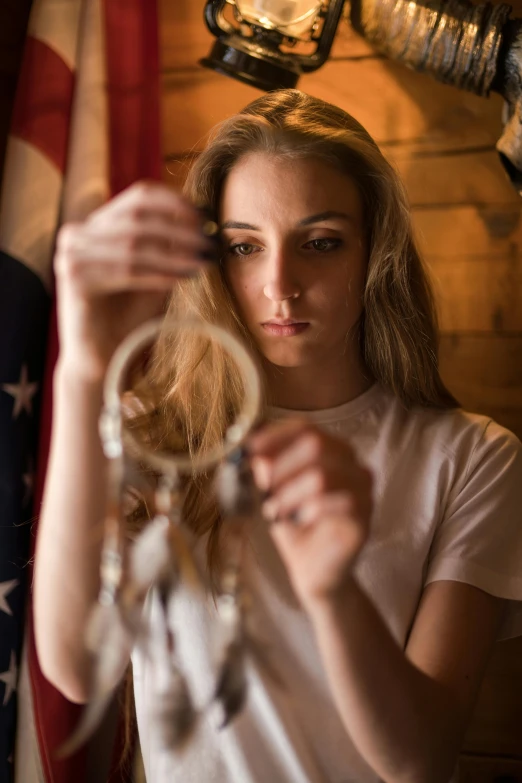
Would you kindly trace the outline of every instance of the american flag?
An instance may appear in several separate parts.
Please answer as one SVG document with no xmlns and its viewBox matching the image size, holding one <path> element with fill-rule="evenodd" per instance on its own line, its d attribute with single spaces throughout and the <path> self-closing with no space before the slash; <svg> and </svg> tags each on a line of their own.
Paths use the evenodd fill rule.
<svg viewBox="0 0 522 783">
<path fill-rule="evenodd" d="M 66 701 L 44 678 L 39 668 L 33 639 L 30 606 L 26 593 L 31 579 L 30 560 L 33 554 L 49 442 L 52 373 L 58 350 L 53 307 L 52 255 L 57 228 L 65 221 L 81 219 L 106 199 L 138 179 L 160 177 L 158 16 L 155 0 L 33 0 L 12 119 L 1 188 L 0 219 L 0 783 L 84 783 L 103 780 L 85 750 L 66 760 L 57 760 L 53 752 L 71 732 L 79 716 L 79 708 Z"/>
</svg>

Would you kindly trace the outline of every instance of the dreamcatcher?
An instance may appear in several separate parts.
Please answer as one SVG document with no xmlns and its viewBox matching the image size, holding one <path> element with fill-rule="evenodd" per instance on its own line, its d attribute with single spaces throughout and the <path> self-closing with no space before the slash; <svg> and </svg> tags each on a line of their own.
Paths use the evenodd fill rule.
<svg viewBox="0 0 522 783">
<path fill-rule="evenodd" d="M 179 630 L 173 627 L 169 606 L 181 586 L 191 586 L 194 590 L 205 589 L 192 552 L 191 538 L 183 522 L 184 480 L 215 469 L 215 489 L 227 535 L 226 555 L 220 573 L 220 583 L 216 598 L 222 641 L 213 694 L 208 705 L 219 709 L 221 726 L 226 725 L 242 706 L 246 690 L 245 655 L 247 640 L 242 565 L 244 526 L 259 511 L 259 501 L 242 445 L 259 416 L 261 395 L 259 378 L 254 362 L 240 342 L 224 329 L 198 320 L 181 320 L 168 323 L 167 328 L 179 334 L 189 332 L 216 342 L 234 359 L 242 378 L 244 391 L 242 407 L 220 445 L 200 455 L 170 454 L 155 451 L 137 438 L 132 429 L 124 426 L 123 396 L 125 380 L 133 363 L 167 326 L 162 318 L 147 323 L 128 336 L 115 352 L 106 376 L 104 388 L 104 407 L 100 420 L 100 432 L 108 465 L 108 498 L 101 563 L 101 590 L 87 628 L 87 645 L 93 656 L 91 697 L 76 731 L 61 750 L 62 754 L 70 753 L 85 742 L 99 724 L 123 676 L 134 645 L 140 643 L 153 662 L 157 733 L 165 747 L 179 749 L 190 737 L 198 715 L 188 684 L 177 659 L 176 638 Z M 151 468 L 159 477 L 155 488 L 153 518 L 129 546 L 126 535 L 123 502 L 129 455 Z M 143 622 L 143 607 L 149 590 L 155 590 L 162 610 L 153 636 Z"/>
</svg>

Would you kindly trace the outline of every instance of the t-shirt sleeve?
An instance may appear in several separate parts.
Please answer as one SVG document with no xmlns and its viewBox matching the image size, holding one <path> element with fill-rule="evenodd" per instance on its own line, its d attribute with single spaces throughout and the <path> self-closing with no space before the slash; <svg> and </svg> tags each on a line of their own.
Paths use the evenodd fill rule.
<svg viewBox="0 0 522 783">
<path fill-rule="evenodd" d="M 457 480 L 447 502 L 444 514 L 430 549 L 426 583 L 442 580 L 461 581 L 477 587 L 491 594 L 508 600 L 507 613 L 499 638 L 522 635 L 522 445 L 516 436 L 493 421 L 489 421 L 471 453 L 464 475 Z"/>
</svg>

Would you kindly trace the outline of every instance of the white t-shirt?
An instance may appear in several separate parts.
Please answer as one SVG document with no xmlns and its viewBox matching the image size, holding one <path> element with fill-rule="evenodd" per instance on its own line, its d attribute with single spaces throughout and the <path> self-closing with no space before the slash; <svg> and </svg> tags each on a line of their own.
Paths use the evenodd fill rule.
<svg viewBox="0 0 522 783">
<path fill-rule="evenodd" d="M 375 507 L 370 537 L 356 565 L 357 580 L 374 603 L 398 643 L 404 647 L 425 584 L 438 580 L 460 580 L 512 601 L 502 636 L 522 634 L 522 583 L 522 446 L 514 435 L 487 418 L 458 410 L 404 409 L 397 399 L 376 385 L 356 399 L 336 408 L 307 414 L 315 423 L 352 444 L 362 462 L 372 469 L 375 480 Z M 323 670 L 310 621 L 297 602 L 265 523 L 252 524 L 246 572 L 252 598 L 251 623 L 285 686 L 283 691 L 252 659 L 248 669 L 249 689 L 245 710 L 224 730 L 219 731 L 205 717 L 193 741 L 181 755 L 159 750 L 150 716 L 154 667 L 137 649 L 133 656 L 136 706 L 142 751 L 148 783 L 377 783 L 378 777 L 358 754 L 337 714 Z M 211 640 L 215 609 L 212 599 L 201 600 L 182 592 L 176 602 L 177 650 L 197 702 L 207 704 L 216 680 Z M 156 626 L 158 602 L 152 592 L 146 606 L 147 620 Z M 274 409 L 276 418 L 293 412 Z"/>
</svg>

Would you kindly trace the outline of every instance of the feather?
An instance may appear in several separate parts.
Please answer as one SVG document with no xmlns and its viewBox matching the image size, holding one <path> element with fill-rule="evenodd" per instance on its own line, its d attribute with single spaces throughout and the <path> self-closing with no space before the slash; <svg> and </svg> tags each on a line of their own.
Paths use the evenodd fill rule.
<svg viewBox="0 0 522 783">
<path fill-rule="evenodd" d="M 171 550 L 169 546 L 169 535 L 170 521 L 166 515 L 157 515 L 144 529 L 138 536 L 129 551 L 129 560 L 127 577 L 129 586 L 137 593 L 145 595 L 151 585 L 159 579 L 161 574 L 170 569 L 171 561 Z"/>
<path fill-rule="evenodd" d="M 213 697 L 214 704 L 220 711 L 218 718 L 218 727 L 223 730 L 241 710 L 246 700 L 247 686 L 245 664 L 244 646 L 239 638 L 234 638 L 225 647 L 223 657 L 219 670 L 217 681 Z"/>
<path fill-rule="evenodd" d="M 165 683 L 166 687 L 155 689 L 154 698 L 154 719 L 157 725 L 160 742 L 165 749 L 181 750 L 193 734 L 197 721 L 198 714 L 193 703 L 186 680 L 179 669 L 173 664 L 171 664 L 169 676 Z"/>
</svg>

